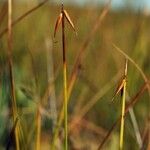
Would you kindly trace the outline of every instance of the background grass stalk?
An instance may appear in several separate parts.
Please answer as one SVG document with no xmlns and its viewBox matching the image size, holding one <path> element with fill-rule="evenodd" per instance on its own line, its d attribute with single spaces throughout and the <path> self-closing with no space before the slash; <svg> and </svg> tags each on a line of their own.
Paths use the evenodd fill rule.
<svg viewBox="0 0 150 150">
<path fill-rule="evenodd" d="M 68 148 L 68 122 L 67 124 L 68 120 L 68 112 L 67 103 L 68 99 L 67 96 L 68 98 L 67 83 L 67 69 L 66 54 L 65 39 L 65 22 L 64 9 L 62 4 L 62 40 L 63 56 L 63 81 L 64 97 L 64 120 L 65 136 L 65 141 L 64 145 L 65 144 L 64 146 L 65 150 L 69 149 Z"/>
<path fill-rule="evenodd" d="M 8 0 L 8 62 L 10 77 L 11 94 L 12 108 L 13 118 L 14 124 L 17 116 L 17 105 L 16 103 L 15 88 L 13 74 L 13 68 L 12 53 L 12 25 L 11 27 L 12 21 L 12 0 Z M 18 126 L 16 126 L 15 131 L 15 138 L 16 146 L 16 150 L 19 150 L 19 141 Z"/>
<path fill-rule="evenodd" d="M 121 150 L 123 149 L 123 142 L 124 138 L 123 140 L 124 134 L 124 124 L 125 120 L 124 122 L 125 111 L 125 107 L 126 93 L 126 83 L 127 69 L 127 59 L 126 62 L 125 66 L 124 79 L 125 81 L 123 87 L 122 102 L 121 118 L 120 135 L 120 139 L 119 148 Z"/>
<path fill-rule="evenodd" d="M 40 109 L 40 105 L 39 103 L 37 110 L 37 115 L 36 120 L 37 118 L 36 122 L 37 120 L 37 131 L 36 144 L 36 150 L 40 150 L 41 148 L 39 147 L 41 147 L 40 143 L 41 135 L 41 118 Z"/>
</svg>

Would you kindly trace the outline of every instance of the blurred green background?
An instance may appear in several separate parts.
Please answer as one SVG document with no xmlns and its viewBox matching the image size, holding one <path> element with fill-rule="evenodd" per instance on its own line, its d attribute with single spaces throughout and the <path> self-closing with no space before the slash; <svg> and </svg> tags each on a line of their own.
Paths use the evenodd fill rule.
<svg viewBox="0 0 150 150">
<path fill-rule="evenodd" d="M 150 75 L 150 40 L 149 36 L 150 30 L 150 16 L 147 10 L 143 9 L 139 9 L 134 10 L 129 6 L 121 9 L 111 9 L 105 18 L 92 39 L 91 39 L 88 47 L 85 51 L 78 76 L 72 91 L 69 103 L 69 123 L 71 124 L 74 119 L 79 116 L 85 106 L 97 96 L 97 102 L 92 106 L 88 110 L 81 121 L 71 130 L 69 137 L 69 149 L 90 150 L 95 150 L 101 142 L 108 131 L 120 115 L 121 107 L 120 94 L 116 97 L 114 103 L 110 103 L 123 72 L 125 59 L 112 45 L 113 42 L 126 53 L 140 66 L 148 79 Z M 49 149 L 51 143 L 53 122 L 62 107 L 63 76 L 62 69 L 61 28 L 58 29 L 56 38 L 53 38 L 55 23 L 60 11 L 62 5 L 54 3 L 47 3 L 16 24 L 13 28 L 13 37 L 12 41 L 13 49 L 13 70 L 15 83 L 16 97 L 17 102 L 19 119 L 22 125 L 23 137 L 21 141 L 22 149 L 34 149 L 35 145 L 37 104 L 43 97 L 50 81 L 52 83 L 53 90 L 50 101 L 46 99 L 43 103 L 41 133 L 41 150 L 45 150 Z M 65 3 L 65 7 L 75 25 L 77 32 L 77 37 L 66 21 L 66 42 L 68 71 L 68 79 L 70 77 L 76 57 L 81 47 L 91 31 L 98 17 L 102 11 L 102 6 L 89 5 L 90 2 L 82 6 Z M 13 124 L 10 113 L 11 102 L 10 99 L 9 73 L 7 69 L 7 33 L 0 38 L 0 129 L 0 150 L 5 149 Z M 124 150 L 136 150 L 140 149 L 135 133 L 139 133 L 142 141 L 144 138 L 149 112 L 149 98 L 147 89 L 140 98 L 138 103 L 133 108 L 139 130 L 135 132 L 129 113 L 125 121 L 125 131 Z M 132 63 L 129 63 L 127 82 L 127 91 L 129 96 L 132 97 L 136 94 L 144 83 L 142 76 Z M 13 21 L 24 13 L 39 3 L 36 1 L 25 1 L 21 3 L 13 0 Z M 107 150 L 114 150 L 118 149 L 120 124 L 118 124 L 111 136 L 107 141 L 103 148 Z M 0 4 L 0 34 L 7 26 L 7 9 L 2 9 L 5 5 L 2 1 Z M 55 100 L 56 109 L 51 113 L 51 103 L 52 95 Z M 148 139 L 146 141 L 143 150 L 147 148 Z"/>
</svg>

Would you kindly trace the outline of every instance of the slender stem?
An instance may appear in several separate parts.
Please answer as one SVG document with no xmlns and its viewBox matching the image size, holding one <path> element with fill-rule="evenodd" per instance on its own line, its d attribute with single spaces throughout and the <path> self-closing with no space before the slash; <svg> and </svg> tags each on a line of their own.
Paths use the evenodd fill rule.
<svg viewBox="0 0 150 150">
<path fill-rule="evenodd" d="M 124 121 L 125 107 L 125 101 L 126 87 L 126 81 L 123 88 L 122 104 L 122 107 L 121 120 L 120 135 L 120 140 L 119 149 L 122 150 L 123 148 L 123 144 L 124 130 Z"/>
<path fill-rule="evenodd" d="M 65 20 L 63 6 L 62 4 L 62 15 L 63 13 L 62 20 L 62 38 L 63 54 L 63 84 L 64 88 L 63 86 L 64 92 L 64 122 L 65 134 L 65 138 L 64 149 L 67 150 L 68 150 L 68 122 L 67 124 L 68 120 L 68 111 L 67 104 L 68 98 L 67 83 L 67 68 L 66 55 L 65 40 L 65 22 L 64 18 Z"/>
<path fill-rule="evenodd" d="M 40 150 L 41 149 L 40 146 L 42 145 L 40 145 L 41 131 L 41 118 L 40 109 L 40 105 L 39 103 L 37 110 L 37 131 L 36 144 L 36 150 Z"/>
<path fill-rule="evenodd" d="M 70 79 L 68 83 L 68 96 L 67 98 L 69 102 L 69 98 L 71 94 L 73 87 L 77 77 L 78 71 L 78 67 L 82 60 L 82 58 L 84 53 L 83 52 L 85 51 L 89 44 L 92 40 L 92 39 L 96 32 L 99 28 L 100 25 L 101 27 L 101 22 L 103 21 L 109 10 L 110 2 L 110 0 L 106 5 L 104 9 L 100 15 L 97 19 L 90 33 L 88 33 L 89 35 L 85 40 L 82 46 L 79 51 L 79 53 L 76 59 L 75 60 L 75 61 L 72 73 Z M 54 148 L 55 142 L 58 136 L 60 127 L 61 127 L 64 117 L 64 104 L 59 114 L 58 119 L 57 127 L 55 128 L 52 144 L 52 149 Z"/>
<path fill-rule="evenodd" d="M 125 107 L 126 93 L 126 83 L 127 69 L 127 65 L 128 61 L 127 63 L 128 60 L 126 59 L 125 67 L 124 74 L 124 78 L 125 82 L 123 87 L 122 102 L 122 106 L 121 119 L 120 134 L 120 138 L 119 149 L 122 150 L 123 148 L 123 144 L 124 138 L 123 140 L 124 134 L 124 124 L 125 120 L 124 122 L 125 111 Z"/>
<path fill-rule="evenodd" d="M 66 74 L 67 76 L 66 71 L 66 63 L 64 63 L 64 109 L 65 107 L 64 112 L 64 117 L 65 123 L 64 121 L 65 125 L 65 150 L 69 149 L 68 148 L 68 115 L 67 100 L 67 78 Z"/>
<path fill-rule="evenodd" d="M 17 106 L 16 102 L 15 89 L 14 81 L 13 72 L 13 68 L 12 53 L 12 25 L 11 27 L 12 21 L 12 0 L 8 0 L 8 62 L 10 77 L 11 94 L 12 107 L 13 119 L 14 124 L 17 116 Z M 16 150 L 19 150 L 19 137 L 18 130 L 19 132 L 18 128 L 19 130 L 18 126 L 16 126 L 15 131 L 15 138 L 16 146 Z"/>
</svg>

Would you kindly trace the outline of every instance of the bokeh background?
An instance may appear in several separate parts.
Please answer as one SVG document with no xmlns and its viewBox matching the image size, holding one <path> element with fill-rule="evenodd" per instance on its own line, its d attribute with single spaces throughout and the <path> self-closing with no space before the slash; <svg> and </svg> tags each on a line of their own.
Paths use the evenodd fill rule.
<svg viewBox="0 0 150 150">
<path fill-rule="evenodd" d="M 86 40 L 89 39 L 83 53 L 78 67 L 76 80 L 69 98 L 68 110 L 69 116 L 68 122 L 70 130 L 69 135 L 69 150 L 96 150 L 114 123 L 120 115 L 121 111 L 121 96 L 117 95 L 114 102 L 110 102 L 113 96 L 123 74 L 124 69 L 125 57 L 113 47 L 112 42 L 116 45 L 134 60 L 143 71 L 148 80 L 150 76 L 150 0 L 112 0 L 109 11 L 99 25 L 95 33 L 91 36 L 94 27 L 98 22 L 98 18 L 102 13 L 107 1 L 93 0 L 76 0 L 72 1 L 66 0 L 64 6 L 75 25 L 77 36 L 67 22 L 65 31 L 66 35 L 67 62 L 68 68 L 67 72 L 68 76 L 68 84 L 77 57 Z M 41 150 L 46 150 L 50 149 L 54 129 L 56 125 L 59 114 L 63 104 L 63 79 L 62 56 L 61 27 L 58 29 L 56 37 L 53 36 L 56 21 L 61 9 L 61 1 L 49 1 L 45 4 L 29 14 L 15 25 L 12 30 L 13 70 L 19 122 L 21 125 L 21 139 L 20 141 L 21 149 L 35 149 L 37 126 L 37 110 L 40 110 L 41 122 L 41 141 L 40 139 Z M 132 108 L 131 112 L 127 114 L 125 121 L 124 150 L 138 150 L 140 149 L 148 150 L 149 140 L 149 99 L 148 90 L 147 89 L 138 97 L 138 101 Z M 10 90 L 10 78 L 7 63 L 7 33 L 0 36 L 0 150 L 6 149 L 8 144 L 10 149 L 15 149 L 14 137 L 11 133 L 14 125 L 12 120 Z M 140 91 L 142 86 L 145 82 L 134 64 L 129 61 L 128 67 L 127 86 L 127 101 L 130 101 Z M 34 0 L 13 0 L 12 11 L 13 21 L 29 10 L 37 5 L 42 1 Z M 107 140 L 102 149 L 109 150 L 114 150 L 118 149 L 119 141 L 120 124 L 118 123 Z M 7 26 L 7 1 L 0 0 L 0 34 Z M 62 149 L 63 141 L 63 125 L 62 125 L 57 143 L 57 149 Z"/>
</svg>

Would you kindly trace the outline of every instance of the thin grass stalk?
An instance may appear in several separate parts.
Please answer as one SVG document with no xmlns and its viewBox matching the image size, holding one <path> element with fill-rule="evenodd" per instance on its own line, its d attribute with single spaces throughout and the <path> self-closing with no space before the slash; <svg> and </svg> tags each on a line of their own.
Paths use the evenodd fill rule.
<svg viewBox="0 0 150 150">
<path fill-rule="evenodd" d="M 140 132 L 139 127 L 135 113 L 133 108 L 129 108 L 129 112 L 131 120 L 134 130 L 137 141 L 137 143 L 139 147 L 139 149 L 141 149 L 143 144 L 142 139 Z M 127 100 L 129 101 L 130 97 L 128 93 L 126 93 Z"/>
<path fill-rule="evenodd" d="M 8 62 L 10 77 L 11 94 L 12 107 L 13 119 L 14 124 L 17 116 L 17 106 L 16 102 L 15 89 L 14 81 L 13 72 L 13 68 L 12 53 L 12 25 L 11 27 L 12 21 L 12 0 L 8 0 Z M 19 147 L 19 137 L 18 130 L 19 132 L 18 128 L 19 130 L 18 126 L 16 126 L 15 131 L 15 138 L 16 146 L 16 150 L 17 150 L 21 149 Z"/>
<path fill-rule="evenodd" d="M 122 113 L 121 117 L 121 121 L 120 134 L 120 140 L 119 149 L 122 150 L 123 148 L 123 142 L 124 138 L 123 140 L 124 134 L 124 120 L 125 106 L 125 102 L 126 88 L 126 82 L 125 82 L 123 90 L 122 103 L 122 111 L 121 115 Z"/>
<path fill-rule="evenodd" d="M 36 117 L 37 121 L 36 119 L 37 123 L 37 131 L 36 144 L 36 150 L 40 150 L 41 144 L 40 145 L 41 133 L 41 117 L 40 110 L 40 106 L 38 106 L 37 111 L 37 116 Z M 40 104 L 39 103 L 39 105 L 40 105 Z"/>
<path fill-rule="evenodd" d="M 124 76 L 125 81 L 123 87 L 122 102 L 121 118 L 120 135 L 120 139 L 119 148 L 121 150 L 123 149 L 124 135 L 124 124 L 125 120 L 124 122 L 125 111 L 125 107 L 126 93 L 126 83 L 127 69 L 127 61 L 126 59 L 125 70 L 124 74 L 125 78 Z"/>
<path fill-rule="evenodd" d="M 125 113 L 124 118 L 126 116 L 129 111 L 129 109 L 134 107 L 134 105 L 138 102 L 139 98 L 144 92 L 147 88 L 147 84 L 149 83 L 144 83 L 144 84 L 140 89 L 135 95 L 135 96 L 130 99 L 129 101 L 130 101 L 125 109 Z M 121 115 L 114 123 L 108 132 L 105 137 L 102 141 L 98 147 L 98 149 L 96 150 L 101 150 L 104 145 L 110 136 L 112 132 L 120 121 L 121 119 Z"/>
<path fill-rule="evenodd" d="M 72 73 L 71 72 L 71 76 L 68 83 L 68 99 L 67 97 L 68 101 L 71 94 L 73 87 L 77 78 L 78 72 L 79 71 L 78 66 L 80 65 L 84 55 L 83 55 L 85 50 L 89 45 L 91 42 L 93 37 L 101 24 L 103 20 L 107 14 L 108 13 L 111 1 L 112 0 L 109 0 L 107 4 L 106 5 L 106 6 L 100 15 L 97 19 L 89 35 L 88 35 L 80 49 L 78 54 L 75 60 L 75 61 Z M 59 130 L 59 129 L 63 121 L 64 115 L 64 104 L 63 106 L 58 117 L 58 120 L 57 127 L 54 132 L 54 135 L 52 143 L 52 148 L 54 145 L 54 140 L 55 142 L 58 136 Z"/>
<path fill-rule="evenodd" d="M 139 127 L 136 116 L 134 110 L 134 108 L 130 108 L 129 113 L 132 124 L 134 131 L 134 135 L 135 133 L 137 143 L 139 147 L 139 150 L 142 146 L 142 139 L 141 134 L 139 128 Z M 130 98 L 129 93 L 127 93 L 126 96 L 127 103 L 128 102 Z M 120 63 L 117 62 L 115 56 L 114 59 L 116 62 L 116 64 L 119 68 L 118 64 Z"/>
<path fill-rule="evenodd" d="M 62 48 L 63 52 L 63 82 L 64 98 L 64 122 L 65 134 L 65 138 L 64 149 L 67 150 L 68 148 L 68 122 L 67 124 L 68 120 L 68 110 L 67 105 L 68 97 L 67 82 L 67 67 L 66 56 L 66 52 L 65 37 L 65 22 L 64 9 L 62 4 L 62 46 L 63 50 Z"/>
<path fill-rule="evenodd" d="M 112 42 L 113 47 L 125 57 L 134 65 L 141 75 L 145 82 L 145 83 L 149 83 L 147 84 L 146 85 L 148 90 L 149 98 L 150 96 L 150 86 L 149 81 L 147 77 L 143 71 L 135 61 L 128 55 L 122 50 L 114 44 Z"/>
<path fill-rule="evenodd" d="M 62 43 L 63 59 L 63 90 L 64 98 L 63 107 L 60 113 L 60 115 L 58 121 L 57 127 L 55 128 L 52 144 L 52 148 L 53 150 L 55 146 L 55 142 L 58 136 L 59 130 L 63 119 L 64 117 L 65 138 L 64 145 L 64 149 L 67 150 L 68 148 L 68 105 L 67 107 L 68 101 L 68 96 L 67 79 L 67 67 L 66 52 L 65 35 L 65 18 L 67 21 L 75 32 L 76 32 L 74 25 L 67 11 L 64 8 L 62 3 L 62 5 L 61 12 L 58 17 L 56 23 L 54 33 L 54 37 L 55 37 L 57 30 L 60 24 L 62 25 Z"/>
</svg>

